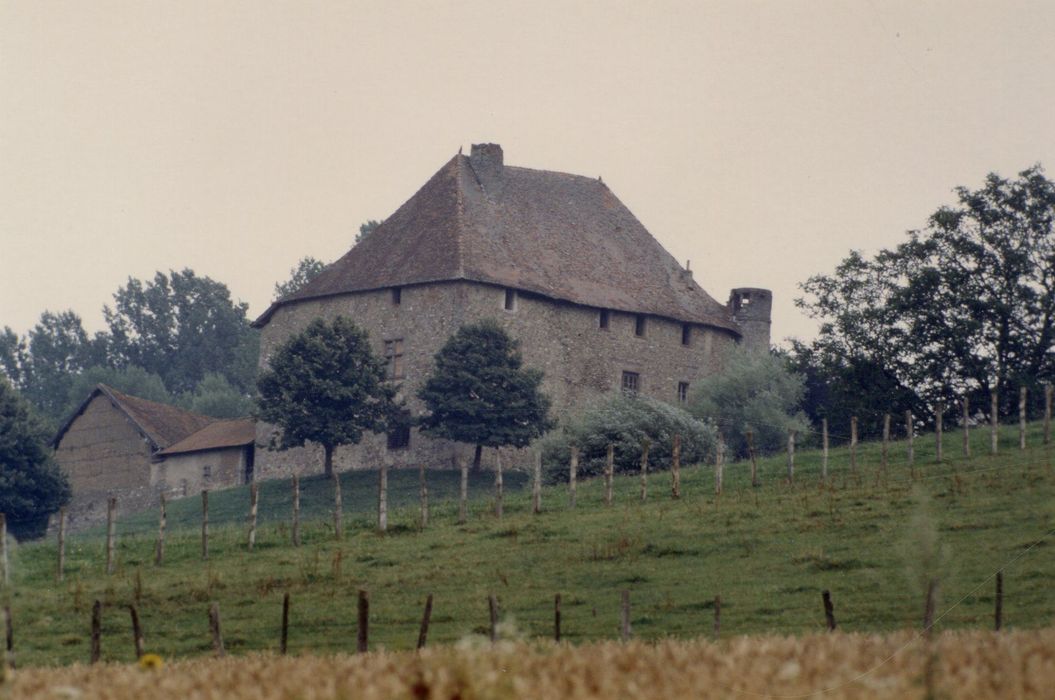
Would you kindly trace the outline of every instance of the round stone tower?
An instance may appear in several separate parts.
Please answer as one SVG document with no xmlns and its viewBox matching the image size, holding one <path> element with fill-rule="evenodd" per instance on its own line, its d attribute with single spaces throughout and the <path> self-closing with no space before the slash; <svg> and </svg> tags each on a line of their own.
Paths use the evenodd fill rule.
<svg viewBox="0 0 1055 700">
<path fill-rule="evenodd" d="M 772 293 L 769 289 L 755 288 L 736 288 L 731 291 L 728 305 L 736 321 L 743 331 L 742 346 L 750 350 L 768 351 L 770 346 L 771 309 L 772 305 Z"/>
</svg>

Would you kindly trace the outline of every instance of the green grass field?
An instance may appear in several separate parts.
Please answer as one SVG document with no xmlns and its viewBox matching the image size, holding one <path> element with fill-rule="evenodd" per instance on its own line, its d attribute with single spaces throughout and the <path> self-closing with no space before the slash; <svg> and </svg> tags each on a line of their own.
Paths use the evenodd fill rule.
<svg viewBox="0 0 1055 700">
<path fill-rule="evenodd" d="M 371 591 L 371 647 L 410 648 L 414 644 L 426 594 L 436 596 L 429 643 L 448 643 L 488 629 L 488 594 L 496 594 L 509 628 L 526 637 L 552 635 L 553 594 L 563 594 L 563 636 L 574 643 L 618 635 L 620 590 L 631 591 L 633 635 L 643 639 L 695 636 L 711 632 L 714 596 L 721 595 L 722 636 L 761 633 L 798 634 L 823 630 L 820 590 L 831 589 L 841 630 L 882 631 L 919 626 L 925 604 L 916 577 L 923 556 L 912 516 L 926 510 L 948 555 L 941 569 L 940 628 L 988 628 L 992 626 L 994 573 L 1004 566 L 1004 619 L 1011 628 L 1051 625 L 1055 609 L 1050 583 L 1055 575 L 1055 450 L 1040 447 L 1039 426 L 1031 426 L 1030 450 L 1017 450 L 1017 430 L 1005 429 L 1000 456 L 988 456 L 988 430 L 974 432 L 972 459 L 960 457 L 960 434 L 946 434 L 946 463 L 935 464 L 932 435 L 917 438 L 915 470 L 906 467 L 904 442 L 892 443 L 888 470 L 879 471 L 879 445 L 861 445 L 856 474 L 850 474 L 846 449 L 832 450 L 829 482 L 819 483 L 819 451 L 799 452 L 794 485 L 784 484 L 785 456 L 760 460 L 763 487 L 751 489 L 746 463 L 726 465 L 724 495 L 715 497 L 712 466 L 682 469 L 683 498 L 671 500 L 669 472 L 650 474 L 648 501 L 640 502 L 638 477 L 617 477 L 615 504 L 605 508 L 600 480 L 580 483 L 577 509 L 570 510 L 565 486 L 544 489 L 542 515 L 531 515 L 524 475 L 507 479 L 504 519 L 493 517 L 489 474 L 475 478 L 470 523 L 456 526 L 456 475 L 429 472 L 433 520 L 424 532 L 417 527 L 417 472 L 391 473 L 392 508 L 388 534 L 375 533 L 376 475 L 344 474 L 346 538 L 335 543 L 329 513 L 332 495 L 325 479 L 303 480 L 303 546 L 289 546 L 289 481 L 263 484 L 257 550 L 246 552 L 244 521 L 249 499 L 244 488 L 212 493 L 210 561 L 201 561 L 198 497 L 172 503 L 165 565 L 153 566 L 156 512 L 121 522 L 116 574 L 104 574 L 104 539 L 93 533 L 69 538 L 66 581 L 55 584 L 55 541 L 26 544 L 12 552 L 12 582 L 2 595 L 13 611 L 17 658 L 22 665 L 63 664 L 88 659 L 90 609 L 95 598 L 105 602 L 103 658 L 126 661 L 134 657 L 126 604 L 138 602 L 148 649 L 168 657 L 209 653 L 208 605 L 219 602 L 228 652 L 277 649 L 282 595 L 292 596 L 290 650 L 322 652 L 355 649 L 357 588 Z"/>
</svg>

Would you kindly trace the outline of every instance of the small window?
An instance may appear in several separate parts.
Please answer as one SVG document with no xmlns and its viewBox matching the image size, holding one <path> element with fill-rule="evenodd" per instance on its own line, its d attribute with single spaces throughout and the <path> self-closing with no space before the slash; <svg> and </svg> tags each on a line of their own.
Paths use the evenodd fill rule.
<svg viewBox="0 0 1055 700">
<path fill-rule="evenodd" d="M 387 435 L 387 446 L 389 450 L 393 450 L 408 449 L 410 442 L 410 434 L 411 418 L 409 413 L 405 410 L 401 410 L 390 425 Z"/>
<path fill-rule="evenodd" d="M 637 394 L 639 390 L 640 382 L 639 374 L 635 372 L 624 371 L 622 374 L 622 378 L 621 387 L 624 392 L 630 394 Z"/>
<path fill-rule="evenodd" d="M 679 403 L 687 403 L 688 396 L 689 382 L 679 382 L 677 388 L 677 397 Z"/>
<path fill-rule="evenodd" d="M 635 317 L 635 335 L 638 337 L 644 337 L 646 328 L 646 317 L 643 315 L 639 315 Z"/>
<path fill-rule="evenodd" d="M 394 380 L 404 379 L 403 344 L 403 339 L 394 339 L 385 341 L 384 348 L 386 363 L 386 378 Z"/>
<path fill-rule="evenodd" d="M 204 465 L 202 469 L 202 478 L 204 482 L 208 482 L 212 476 L 212 470 L 211 465 Z"/>
<path fill-rule="evenodd" d="M 517 290 L 507 289 L 505 290 L 504 305 L 504 309 L 511 312 L 516 310 L 517 300 Z"/>
<path fill-rule="evenodd" d="M 610 314 L 609 310 L 604 309 L 599 311 L 599 328 L 603 330 L 608 330 L 610 323 Z"/>
<path fill-rule="evenodd" d="M 394 287 L 391 291 L 393 305 L 401 305 L 401 287 Z"/>
<path fill-rule="evenodd" d="M 691 344 L 692 329 L 691 324 L 683 324 L 682 326 L 681 341 L 682 345 L 687 346 Z"/>
</svg>

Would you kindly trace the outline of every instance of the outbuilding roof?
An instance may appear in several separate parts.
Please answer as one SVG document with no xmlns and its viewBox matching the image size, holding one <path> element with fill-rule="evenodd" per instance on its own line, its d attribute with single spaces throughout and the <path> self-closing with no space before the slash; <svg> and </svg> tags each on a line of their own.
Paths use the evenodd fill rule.
<svg viewBox="0 0 1055 700">
<path fill-rule="evenodd" d="M 158 454 L 162 456 L 225 448 L 246 446 L 254 442 L 255 436 L 255 424 L 251 418 L 217 420 L 199 430 L 176 443 L 162 450 Z"/>
<path fill-rule="evenodd" d="M 153 450 L 163 449 L 198 431 L 217 419 L 212 418 L 181 409 L 177 407 L 124 394 L 100 382 L 89 395 L 59 429 L 52 443 L 56 447 L 77 417 L 81 415 L 91 401 L 99 395 L 105 395 L 117 409 L 123 412 L 144 437 L 149 441 Z"/>
<path fill-rule="evenodd" d="M 254 324 L 263 327 L 280 305 L 327 296 L 437 281 L 468 280 L 513 288 L 586 306 L 655 315 L 681 321 L 718 327 L 741 334 L 729 309 L 706 293 L 600 179 L 504 165 L 502 150 L 497 144 L 473 145 L 472 156 L 457 155 L 441 168 L 425 185 L 369 235 L 300 290 L 274 303 Z"/>
</svg>

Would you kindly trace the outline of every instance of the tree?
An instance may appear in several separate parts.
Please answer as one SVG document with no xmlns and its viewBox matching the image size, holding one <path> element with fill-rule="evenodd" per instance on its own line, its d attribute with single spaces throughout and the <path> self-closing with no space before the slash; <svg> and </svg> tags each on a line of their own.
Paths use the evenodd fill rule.
<svg viewBox="0 0 1055 700">
<path fill-rule="evenodd" d="M 233 302 L 226 286 L 207 277 L 199 277 L 191 270 L 185 268 L 182 272 L 156 273 L 153 280 L 145 282 L 131 278 L 114 295 L 114 307 L 105 307 L 104 312 L 110 331 L 110 365 L 118 367 L 137 366 L 161 376 L 171 394 L 191 392 L 208 372 L 223 374 L 235 387 L 247 392 L 251 390 L 256 369 L 259 338 L 247 319 L 248 304 Z"/>
<path fill-rule="evenodd" d="M 892 250 L 882 250 L 870 260 L 854 251 L 829 275 L 815 275 L 801 286 L 806 295 L 796 303 L 821 322 L 819 339 L 810 346 L 818 367 L 875 366 L 913 396 L 915 406 L 949 403 L 966 390 L 987 396 L 992 388 L 1010 385 L 1036 386 L 1055 376 L 1055 186 L 1037 164 L 1009 180 L 991 172 L 980 189 L 956 188 L 957 204 L 940 208 L 930 217 L 924 230 L 909 231 L 908 240 Z M 1005 390 L 1003 410 L 1009 411 L 1015 399 Z M 863 385 L 849 391 L 867 391 Z"/>
<path fill-rule="evenodd" d="M 290 270 L 290 278 L 285 282 L 275 283 L 273 301 L 289 296 L 305 286 L 321 273 L 325 269 L 326 265 L 320 261 L 310 256 L 306 256 L 299 261 L 295 267 Z"/>
<path fill-rule="evenodd" d="M 355 245 L 366 239 L 382 222 L 380 221 L 370 219 L 360 225 L 359 230 L 355 239 Z"/>
<path fill-rule="evenodd" d="M 23 399 L 5 378 L 0 377 L 0 511 L 6 514 L 13 533 L 20 538 L 39 536 L 44 533 L 49 515 L 68 502 L 70 494 L 68 482 L 56 464 L 52 461 L 48 443 L 50 432 L 48 426 L 35 415 L 28 402 Z"/>
<path fill-rule="evenodd" d="M 704 378 L 697 384 L 689 409 L 694 416 L 717 426 L 734 455 L 747 456 L 746 431 L 752 430 L 755 448 L 761 451 L 774 451 L 784 446 L 789 429 L 802 433 L 808 430 L 809 424 L 799 409 L 804 393 L 804 378 L 790 371 L 783 358 L 764 352 L 747 353 L 736 352 L 726 356 L 722 372 Z"/>
<path fill-rule="evenodd" d="M 555 423 L 548 415 L 551 401 L 539 390 L 543 375 L 538 369 L 522 367 L 523 361 L 516 342 L 492 319 L 461 327 L 445 344 L 435 356 L 435 369 L 417 395 L 425 402 L 426 412 L 419 420 L 422 432 L 432 436 L 475 445 L 474 468 L 479 469 L 483 447 L 524 447 L 553 427 Z"/>
<path fill-rule="evenodd" d="M 20 340 L 10 328 L 5 328 L 0 338 L 0 360 L 4 373 L 12 383 L 43 417 L 55 423 L 62 419 L 68 393 L 74 377 L 86 367 L 100 361 L 105 361 L 106 339 L 100 334 L 91 340 L 83 327 L 81 318 L 74 311 L 60 312 L 44 311 L 36 325 Z"/>
<path fill-rule="evenodd" d="M 278 347 L 258 380 L 258 417 L 281 427 L 280 449 L 303 446 L 308 441 L 320 444 L 324 448 L 326 476 L 333 476 L 332 458 L 334 449 L 341 445 L 359 443 L 366 431 L 378 433 L 386 430 L 390 419 L 397 411 L 393 401 L 396 389 L 386 382 L 383 362 L 371 352 L 367 334 L 347 318 L 338 315 L 331 324 L 317 318 L 304 331 L 291 337 Z"/>
<path fill-rule="evenodd" d="M 193 412 L 218 418 L 238 418 L 248 416 L 252 413 L 254 406 L 252 398 L 234 387 L 223 375 L 216 373 L 208 373 L 199 383 L 187 402 L 187 408 Z"/>
</svg>

